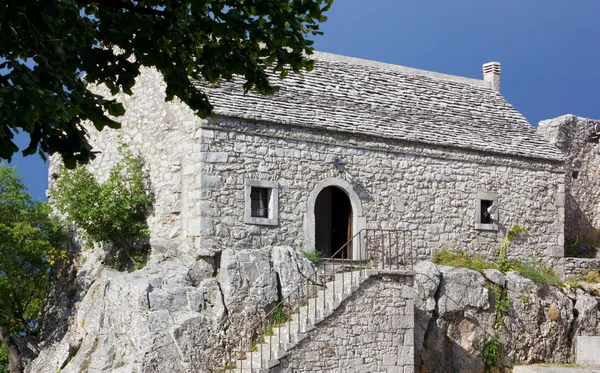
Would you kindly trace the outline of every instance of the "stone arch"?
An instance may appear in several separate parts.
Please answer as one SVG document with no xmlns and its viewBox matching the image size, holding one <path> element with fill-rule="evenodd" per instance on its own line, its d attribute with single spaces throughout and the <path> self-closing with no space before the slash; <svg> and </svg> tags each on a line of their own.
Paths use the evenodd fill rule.
<svg viewBox="0 0 600 373">
<path fill-rule="evenodd" d="M 309 196 L 307 203 L 307 209 L 304 218 L 305 250 L 315 250 L 315 215 L 314 211 L 316 200 L 319 195 L 325 188 L 333 186 L 338 188 L 345 192 L 349 199 L 352 207 L 352 231 L 354 235 L 366 228 L 366 219 L 363 212 L 362 202 L 350 183 L 344 179 L 336 178 L 328 178 L 320 182 L 314 187 Z M 354 244 L 353 255 L 352 259 L 360 259 L 361 255 L 359 249 L 365 246 Z"/>
</svg>

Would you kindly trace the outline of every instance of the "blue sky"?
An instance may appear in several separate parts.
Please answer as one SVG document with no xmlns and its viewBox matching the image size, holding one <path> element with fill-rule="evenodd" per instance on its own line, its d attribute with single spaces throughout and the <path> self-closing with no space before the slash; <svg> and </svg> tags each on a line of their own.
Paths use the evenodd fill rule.
<svg viewBox="0 0 600 373">
<path fill-rule="evenodd" d="M 328 15 L 330 19 L 321 27 L 326 35 L 316 38 L 316 50 L 481 79 L 481 64 L 496 60 L 502 64 L 501 92 L 534 126 L 541 120 L 567 114 L 572 114 L 600 120 L 600 12 L 600 0 L 352 0 L 336 0 Z M 17 156 L 13 160 L 34 198 L 46 199 L 44 193 L 47 186 L 47 167 L 36 155 L 24 158 Z M 26 138 L 19 137 L 20 147 L 26 147 Z"/>
</svg>

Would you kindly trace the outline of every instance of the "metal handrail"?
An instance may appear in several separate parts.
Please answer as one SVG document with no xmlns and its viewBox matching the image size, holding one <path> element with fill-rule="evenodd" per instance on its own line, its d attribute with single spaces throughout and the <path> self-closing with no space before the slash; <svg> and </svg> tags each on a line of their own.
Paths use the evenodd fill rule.
<svg viewBox="0 0 600 373">
<path fill-rule="evenodd" d="M 398 234 L 401 233 L 403 237 L 403 252 L 404 256 L 403 265 L 407 266 L 406 249 L 406 234 L 410 232 L 410 254 L 412 254 L 412 232 L 407 230 L 377 229 L 370 229 L 366 228 L 361 230 L 353 236 L 325 261 L 318 266 L 311 275 L 307 277 L 291 292 L 256 323 L 234 343 L 230 345 L 227 355 L 227 367 L 224 372 L 231 372 L 235 369 L 232 363 L 232 350 L 239 345 L 239 362 L 243 361 L 245 339 L 248 339 L 248 344 L 250 356 L 250 373 L 253 368 L 252 354 L 257 348 L 254 343 L 254 336 L 264 334 L 264 330 L 269 331 L 269 360 L 272 356 L 272 337 L 274 333 L 273 325 L 277 324 L 278 332 L 278 351 L 281 346 L 281 325 L 287 322 L 288 332 L 288 341 L 291 341 L 291 323 L 293 314 L 297 314 L 298 333 L 300 330 L 301 308 L 305 303 L 300 301 L 302 294 L 302 290 L 306 289 L 305 295 L 307 299 L 306 304 L 306 324 L 308 326 L 311 312 L 310 299 L 310 287 L 312 283 L 314 295 L 314 316 L 317 317 L 317 306 L 318 292 L 315 287 L 319 280 L 319 271 L 323 271 L 323 285 L 326 283 L 326 273 L 327 265 L 331 264 L 333 285 L 332 290 L 334 298 L 336 290 L 335 281 L 336 274 L 335 270 L 336 256 L 344 249 L 348 247 L 358 236 L 359 254 L 359 263 L 363 258 L 362 246 L 360 236 L 365 233 L 365 262 L 370 262 L 372 268 L 375 264 L 379 268 L 379 259 L 375 256 L 381 254 L 381 267 L 385 269 L 386 265 L 391 269 L 393 265 L 391 247 L 389 253 L 385 253 L 385 233 L 388 237 L 388 244 L 392 243 L 392 232 L 395 237 L 396 247 L 396 268 L 400 267 L 398 244 Z M 274 321 L 276 311 L 282 312 L 286 306 L 292 306 L 294 295 L 297 295 L 296 308 L 292 308 L 284 320 Z M 377 232 L 382 235 L 378 236 L 382 238 L 381 245 L 377 245 L 375 250 L 369 250 L 369 243 L 377 237 Z M 263 369 L 263 351 L 264 335 L 257 341 L 260 345 L 260 368 Z M 341 259 L 341 274 L 342 278 L 341 293 L 344 294 L 344 255 Z M 352 268 L 350 274 L 350 285 L 354 282 Z M 326 298 L 324 293 L 323 300 L 324 310 L 326 305 Z M 323 286 L 323 293 L 328 289 Z M 267 327 L 263 328 L 266 320 Z M 244 371 L 241 366 L 239 372 Z M 381 252 L 377 251 L 381 246 Z M 386 254 L 389 254 L 387 262 Z M 369 232 L 374 233 L 369 236 Z"/>
</svg>

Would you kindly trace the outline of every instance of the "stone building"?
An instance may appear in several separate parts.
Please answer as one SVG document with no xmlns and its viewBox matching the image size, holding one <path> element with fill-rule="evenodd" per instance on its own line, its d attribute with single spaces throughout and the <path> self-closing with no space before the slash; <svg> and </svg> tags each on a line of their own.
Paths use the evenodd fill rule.
<svg viewBox="0 0 600 373">
<path fill-rule="evenodd" d="M 291 75 L 279 83 L 281 90 L 269 98 L 252 93 L 244 94 L 239 81 L 204 87 L 218 116 L 203 121 L 179 101 L 165 102 L 165 83 L 157 70 L 143 69 L 131 96 L 120 96 L 128 112 L 121 120 L 122 129 L 91 133 L 91 143 L 100 153 L 90 167 L 102 179 L 118 158 L 116 147 L 118 137 L 145 158 L 149 179 L 157 197 L 150 223 L 153 242 L 169 242 L 168 247 L 198 257 L 213 257 L 226 248 L 245 249 L 284 244 L 300 249 L 317 249 L 328 255 L 364 229 L 411 230 L 413 249 L 420 259 L 428 257 L 439 247 L 455 247 L 491 257 L 508 227 L 518 224 L 528 229 L 532 237 L 514 248 L 512 254 L 528 257 L 555 258 L 563 257 L 564 227 L 564 188 L 563 157 L 558 149 L 548 143 L 500 93 L 500 64 L 485 64 L 483 81 L 317 52 L 314 72 Z M 356 244 L 343 250 L 346 257 L 359 258 L 362 250 Z"/>
</svg>

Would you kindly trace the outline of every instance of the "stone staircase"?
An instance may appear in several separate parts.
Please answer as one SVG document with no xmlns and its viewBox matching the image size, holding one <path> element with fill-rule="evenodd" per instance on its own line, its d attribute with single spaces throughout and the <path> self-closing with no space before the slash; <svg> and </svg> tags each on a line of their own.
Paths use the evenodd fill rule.
<svg viewBox="0 0 600 373">
<path fill-rule="evenodd" d="M 272 372 L 272 368 L 277 367 L 285 357 L 317 327 L 319 323 L 328 318 L 370 277 L 376 275 L 385 275 L 402 276 L 413 272 L 409 270 L 415 260 L 412 251 L 412 232 L 403 230 L 375 229 L 363 229 L 357 233 L 309 276 L 293 292 L 289 294 L 274 308 L 259 320 L 229 347 L 225 357 L 227 362 L 223 371 L 231 373 L 253 373 Z M 356 250 L 354 261 L 343 257 L 343 250 L 348 247 L 352 247 Z M 369 369 L 374 372 L 372 363 Z"/>
<path fill-rule="evenodd" d="M 371 274 L 382 272 L 378 270 L 362 269 L 335 274 L 324 286 L 318 286 L 313 296 L 308 298 L 291 317 L 290 321 L 273 325 L 270 332 L 264 333 L 262 343 L 258 342 L 246 347 L 246 351 L 253 350 L 249 352 L 242 352 L 242 359 L 233 357 L 230 369 L 225 369 L 225 372 L 238 373 L 266 373 L 279 364 L 279 360 L 285 356 L 299 343 L 306 337 L 310 331 L 317 327 L 318 323 L 330 316 L 342 303 L 346 299 L 352 295 Z"/>
</svg>

